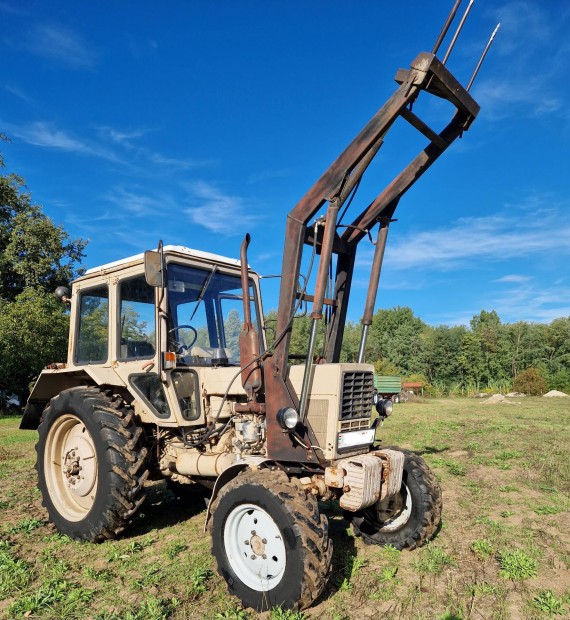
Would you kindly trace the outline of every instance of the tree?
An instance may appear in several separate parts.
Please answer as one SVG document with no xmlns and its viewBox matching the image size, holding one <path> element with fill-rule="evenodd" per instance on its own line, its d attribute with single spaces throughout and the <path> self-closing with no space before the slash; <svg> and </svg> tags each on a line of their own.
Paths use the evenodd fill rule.
<svg viewBox="0 0 570 620">
<path fill-rule="evenodd" d="M 83 259 L 86 241 L 80 239 L 70 240 L 68 233 L 60 226 L 55 225 L 42 211 L 40 206 L 32 204 L 31 197 L 22 178 L 14 174 L 0 175 L 0 299 L 12 301 L 28 287 L 51 292 L 59 285 L 68 283 L 77 275 L 76 266 Z M 0 169 L 5 165 L 0 156 Z"/>
<path fill-rule="evenodd" d="M 471 327 L 473 332 L 478 338 L 481 344 L 481 352 L 483 359 L 483 370 L 482 379 L 488 384 L 498 383 L 511 379 L 511 362 L 512 358 L 508 336 L 495 309 L 489 312 L 482 310 L 480 314 L 473 317 L 471 321 Z"/>
<path fill-rule="evenodd" d="M 539 369 L 531 367 L 518 374 L 513 385 L 514 390 L 533 396 L 540 395 L 546 391 L 547 385 L 546 379 Z"/>
<path fill-rule="evenodd" d="M 29 384 L 48 363 L 66 360 L 69 319 L 62 306 L 53 295 L 49 295 L 40 290 L 28 288 L 17 296 L 13 302 L 0 301 L 0 381 L 10 389 L 21 396 L 27 395 Z"/>
<path fill-rule="evenodd" d="M 81 239 L 71 240 L 62 226 L 55 225 L 42 211 L 41 207 L 34 204 L 22 178 L 15 174 L 0 174 L 0 382 L 10 390 L 24 397 L 28 390 L 29 384 L 47 363 L 66 360 L 69 319 L 66 308 L 55 300 L 53 292 L 57 286 L 67 284 L 79 274 L 78 265 L 83 257 L 86 241 Z M 0 168 L 4 168 L 4 160 L 0 154 Z M 7 139 L 0 133 L 0 139 Z"/>
<path fill-rule="evenodd" d="M 402 373 L 406 375 L 423 372 L 425 347 L 421 335 L 427 326 L 422 320 L 414 316 L 413 311 L 408 307 L 396 307 L 389 310 L 380 309 L 374 314 L 367 345 L 367 359 L 372 362 L 376 360 L 385 359 L 401 369 Z"/>
</svg>

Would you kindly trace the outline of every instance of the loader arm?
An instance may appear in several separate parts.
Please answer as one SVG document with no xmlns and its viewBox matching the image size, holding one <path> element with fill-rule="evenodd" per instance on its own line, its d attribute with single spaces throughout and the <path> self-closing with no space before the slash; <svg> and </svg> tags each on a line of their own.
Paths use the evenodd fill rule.
<svg viewBox="0 0 570 620">
<path fill-rule="evenodd" d="M 318 268 L 325 274 L 333 254 L 337 255 L 334 298 L 328 302 L 332 307 L 332 320 L 329 326 L 329 343 L 326 361 L 337 362 L 339 357 L 357 245 L 377 223 L 387 227 L 401 198 L 446 149 L 469 128 L 479 112 L 479 106 L 434 54 L 422 53 L 413 62 L 409 70 L 399 70 L 395 79 L 401 85 L 351 143 L 288 215 L 276 334 L 287 333 L 275 347 L 274 362 L 285 380 L 287 375 L 290 334 L 290 318 L 296 302 L 303 246 L 314 242 L 314 228 L 308 224 L 328 201 L 327 214 L 331 216 L 320 229 L 316 241 L 317 251 L 322 252 Z M 332 217 L 343 205 L 380 149 L 390 129 L 398 118 L 403 118 L 428 139 L 428 144 L 343 231 L 340 236 Z M 450 101 L 456 110 L 446 127 L 437 134 L 409 109 L 422 91 Z M 322 280 L 317 279 L 312 317 L 318 320 L 324 301 L 324 286 Z"/>
</svg>

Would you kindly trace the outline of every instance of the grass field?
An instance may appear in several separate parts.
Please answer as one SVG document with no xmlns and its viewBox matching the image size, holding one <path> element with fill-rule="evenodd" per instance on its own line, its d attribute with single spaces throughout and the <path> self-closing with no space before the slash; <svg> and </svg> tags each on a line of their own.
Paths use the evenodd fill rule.
<svg viewBox="0 0 570 620">
<path fill-rule="evenodd" d="M 0 418 L 0 618 L 69 618 L 105 620 L 156 620 L 192 618 L 219 620 L 299 620 L 414 619 L 421 620 L 570 618 L 570 399 L 521 398 L 517 404 L 484 404 L 476 400 L 452 399 L 400 404 L 379 434 L 386 444 L 410 448 L 426 458 L 443 487 L 444 507 L 442 529 L 428 546 L 412 552 L 369 546 L 354 538 L 338 512 L 326 504 L 334 547 L 332 578 L 323 595 L 311 609 L 294 613 L 277 610 L 261 615 L 242 609 L 238 601 L 227 595 L 224 582 L 216 574 L 208 537 L 203 534 L 204 500 L 198 493 L 188 503 L 177 498 L 160 483 L 153 483 L 146 503 L 123 538 L 97 545 L 76 542 L 58 534 L 48 521 L 36 487 L 34 464 L 36 432 L 18 431 L 18 418 Z"/>
</svg>

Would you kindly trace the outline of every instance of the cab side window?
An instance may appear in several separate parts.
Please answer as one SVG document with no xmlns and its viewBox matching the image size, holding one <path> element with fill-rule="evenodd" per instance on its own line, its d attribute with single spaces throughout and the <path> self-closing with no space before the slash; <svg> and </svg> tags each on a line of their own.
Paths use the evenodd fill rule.
<svg viewBox="0 0 570 620">
<path fill-rule="evenodd" d="M 154 289 L 146 283 L 144 276 L 136 277 L 121 281 L 119 288 L 120 310 L 119 314 L 120 320 L 120 360 L 128 360 L 150 358 L 154 356 L 156 335 L 155 326 L 155 318 Z"/>
<path fill-rule="evenodd" d="M 80 293 L 78 331 L 76 342 L 75 360 L 76 364 L 93 364 L 104 363 L 108 357 L 109 319 L 109 298 L 107 286 L 98 286 Z"/>
</svg>

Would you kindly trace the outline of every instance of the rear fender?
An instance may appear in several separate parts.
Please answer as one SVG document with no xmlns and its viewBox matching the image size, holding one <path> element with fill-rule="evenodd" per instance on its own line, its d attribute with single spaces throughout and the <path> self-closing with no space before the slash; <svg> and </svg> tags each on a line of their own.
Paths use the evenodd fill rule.
<svg viewBox="0 0 570 620">
<path fill-rule="evenodd" d="M 19 428 L 23 430 L 37 430 L 40 422 L 42 413 L 49 400 L 61 392 L 72 387 L 94 385 L 93 380 L 83 370 L 71 371 L 67 371 L 60 369 L 47 369 L 42 371 L 32 390 L 24 410 L 23 416 Z"/>
</svg>

